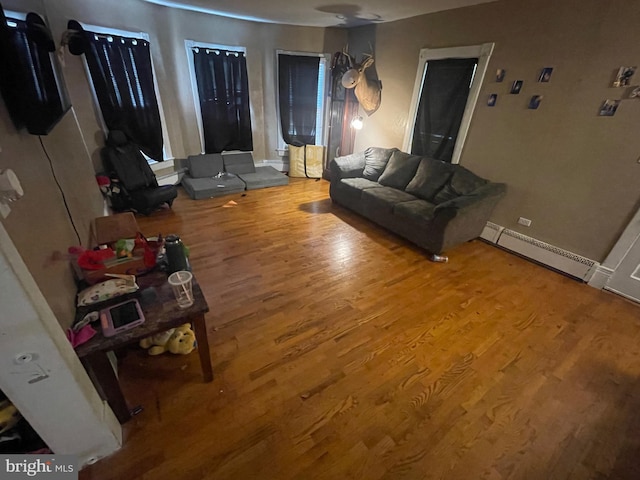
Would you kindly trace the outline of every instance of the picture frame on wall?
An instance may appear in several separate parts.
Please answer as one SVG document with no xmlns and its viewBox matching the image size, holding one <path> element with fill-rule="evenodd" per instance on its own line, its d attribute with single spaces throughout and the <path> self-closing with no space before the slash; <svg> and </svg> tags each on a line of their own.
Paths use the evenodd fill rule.
<svg viewBox="0 0 640 480">
<path fill-rule="evenodd" d="M 621 66 L 618 70 L 616 77 L 613 83 L 613 87 L 625 87 L 630 86 L 631 82 L 631 78 L 632 78 L 638 66 Z"/>
<path fill-rule="evenodd" d="M 522 80 L 517 80 L 515 81 L 514 81 L 511 87 L 510 93 L 513 94 L 519 94 L 523 86 L 524 81 Z"/>
<path fill-rule="evenodd" d="M 487 101 L 487 106 L 492 107 L 494 107 L 496 104 L 498 95 L 496 94 L 490 94 Z"/>
<path fill-rule="evenodd" d="M 499 83 L 503 82 L 506 74 L 506 70 L 504 69 L 497 69 L 496 74 L 496 82 Z"/>
<path fill-rule="evenodd" d="M 538 78 L 538 82 L 547 83 L 550 81 L 553 70 L 553 68 L 551 67 L 546 67 L 542 69 Z"/>
<path fill-rule="evenodd" d="M 605 100 L 600 108 L 598 115 L 601 116 L 614 116 L 616 112 L 621 101 L 617 100 L 609 99 Z"/>
<path fill-rule="evenodd" d="M 541 95 L 533 95 L 530 100 L 529 103 L 528 108 L 531 109 L 538 109 L 543 98 L 543 96 Z"/>
</svg>

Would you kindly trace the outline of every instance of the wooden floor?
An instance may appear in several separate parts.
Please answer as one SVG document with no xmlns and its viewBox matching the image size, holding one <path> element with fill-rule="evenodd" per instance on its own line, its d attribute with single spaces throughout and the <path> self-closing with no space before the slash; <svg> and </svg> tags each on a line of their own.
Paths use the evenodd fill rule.
<svg viewBox="0 0 640 480">
<path fill-rule="evenodd" d="M 562 276 L 478 240 L 449 251 L 449 264 L 430 263 L 424 252 L 330 202 L 327 182 L 293 178 L 290 185 L 208 200 L 192 201 L 181 193 L 173 208 L 138 220 L 146 235 L 178 233 L 191 249 L 191 263 L 211 308 L 207 321 L 215 379 L 211 384 L 202 383 L 197 355 L 150 357 L 134 349 L 123 359 L 119 374 L 130 406 L 141 404 L 145 410 L 124 427 L 123 450 L 81 471 L 80 479 L 368 479 L 640 479 L 640 307 L 626 300 Z"/>
</svg>

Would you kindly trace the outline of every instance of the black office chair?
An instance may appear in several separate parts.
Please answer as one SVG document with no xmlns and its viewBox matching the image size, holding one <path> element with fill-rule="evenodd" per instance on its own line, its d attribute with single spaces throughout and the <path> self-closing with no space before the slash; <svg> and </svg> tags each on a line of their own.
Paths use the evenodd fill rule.
<svg viewBox="0 0 640 480">
<path fill-rule="evenodd" d="M 148 215 L 166 202 L 170 208 L 177 195 L 177 190 L 174 185 L 158 186 L 156 178 L 148 163 L 137 146 L 130 141 L 122 131 L 113 130 L 109 133 L 106 144 L 101 153 L 104 165 L 108 172 L 116 177 L 121 191 L 116 202 L 112 206 L 117 210 L 131 210 Z"/>
</svg>

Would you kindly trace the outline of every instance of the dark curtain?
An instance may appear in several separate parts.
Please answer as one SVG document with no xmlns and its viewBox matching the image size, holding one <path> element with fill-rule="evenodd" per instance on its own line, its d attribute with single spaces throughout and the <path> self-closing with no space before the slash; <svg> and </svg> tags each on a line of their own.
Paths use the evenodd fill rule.
<svg viewBox="0 0 640 480">
<path fill-rule="evenodd" d="M 449 59 L 429 61 L 423 85 L 415 123 L 411 153 L 418 155 L 424 155 L 447 162 L 451 161 L 459 129 L 466 104 L 471 82 L 478 59 Z"/>
<path fill-rule="evenodd" d="M 279 82 L 279 106 L 282 135 L 285 143 L 296 146 L 309 145 L 315 145 L 317 106 L 319 57 L 278 54 Z"/>
<path fill-rule="evenodd" d="M 161 122 L 154 85 L 149 43 L 142 39 L 125 38 L 113 35 L 105 35 L 84 31 L 84 50 L 92 81 L 106 126 L 110 131 L 120 130 L 149 157 L 157 161 L 163 161 L 163 142 Z"/>
<path fill-rule="evenodd" d="M 225 150 L 234 150 L 249 151 L 253 150 L 249 100 L 249 90 L 245 55 L 241 52 L 237 52 L 199 48 L 193 48 L 194 65 L 199 96 L 205 148 L 205 153 L 219 153 Z"/>
</svg>

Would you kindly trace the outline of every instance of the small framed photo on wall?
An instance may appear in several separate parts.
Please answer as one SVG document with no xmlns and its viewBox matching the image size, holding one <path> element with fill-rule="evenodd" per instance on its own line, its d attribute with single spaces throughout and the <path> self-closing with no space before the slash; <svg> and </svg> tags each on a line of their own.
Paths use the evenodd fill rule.
<svg viewBox="0 0 640 480">
<path fill-rule="evenodd" d="M 543 96 L 539 95 L 533 95 L 530 100 L 528 107 L 530 109 L 538 109 L 542 100 Z"/>
<path fill-rule="evenodd" d="M 514 81 L 511 87 L 510 93 L 513 94 L 519 94 L 523 86 L 523 80 L 518 80 Z"/>
<path fill-rule="evenodd" d="M 538 82 L 546 83 L 549 82 L 553 71 L 553 67 L 546 67 L 541 70 L 538 80 Z"/>
<path fill-rule="evenodd" d="M 620 100 L 616 100 L 606 99 L 600 108 L 598 115 L 601 116 L 614 116 L 620 103 Z"/>
<path fill-rule="evenodd" d="M 496 82 L 499 83 L 503 82 L 506 74 L 506 70 L 504 69 L 497 69 L 496 74 Z"/>
<path fill-rule="evenodd" d="M 487 101 L 487 106 L 492 107 L 494 107 L 496 104 L 498 95 L 496 94 L 490 94 Z"/>
<path fill-rule="evenodd" d="M 625 87 L 630 86 L 631 82 L 631 78 L 632 78 L 637 68 L 636 66 L 628 67 L 622 66 L 624 67 L 620 67 L 617 73 L 615 81 L 613 83 L 613 87 Z"/>
</svg>

